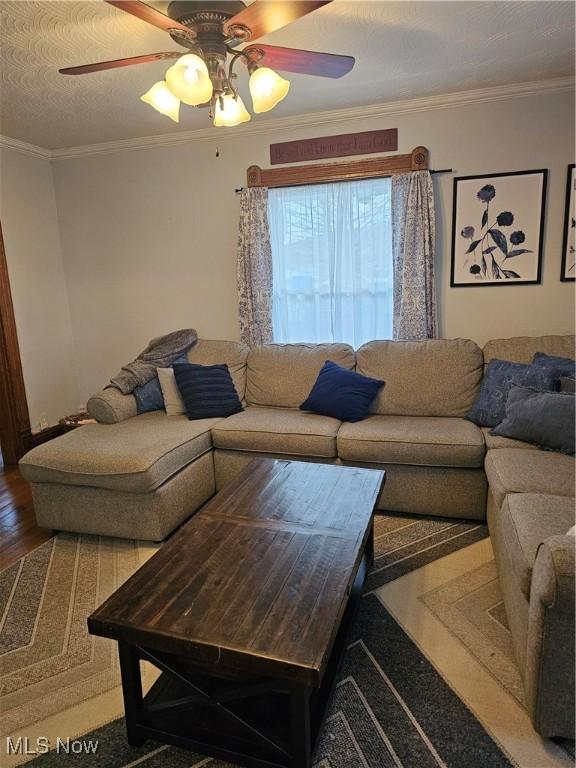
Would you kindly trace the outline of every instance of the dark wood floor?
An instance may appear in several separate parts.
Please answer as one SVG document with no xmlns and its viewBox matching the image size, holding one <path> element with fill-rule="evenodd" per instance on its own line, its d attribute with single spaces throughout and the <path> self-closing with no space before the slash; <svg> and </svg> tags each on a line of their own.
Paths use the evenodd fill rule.
<svg viewBox="0 0 576 768">
<path fill-rule="evenodd" d="M 25 554 L 53 536 L 52 531 L 40 528 L 36 524 L 30 487 L 20 474 L 17 467 L 5 467 L 2 463 L 0 456 L 0 571 L 13 563 Z"/>
</svg>

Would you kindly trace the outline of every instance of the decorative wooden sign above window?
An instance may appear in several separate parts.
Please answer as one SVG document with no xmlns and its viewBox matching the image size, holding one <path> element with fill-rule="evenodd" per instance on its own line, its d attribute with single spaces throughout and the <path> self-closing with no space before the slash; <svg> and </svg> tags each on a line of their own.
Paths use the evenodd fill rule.
<svg viewBox="0 0 576 768">
<path fill-rule="evenodd" d="M 398 133 L 397 128 L 323 137 L 272 144 L 270 146 L 270 161 L 272 165 L 347 156 L 383 152 L 397 151 L 398 145 Z"/>
</svg>

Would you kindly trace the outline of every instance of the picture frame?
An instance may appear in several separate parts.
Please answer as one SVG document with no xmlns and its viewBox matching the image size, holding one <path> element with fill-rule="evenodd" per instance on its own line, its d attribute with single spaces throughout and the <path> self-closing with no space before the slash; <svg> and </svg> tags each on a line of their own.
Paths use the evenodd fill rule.
<svg viewBox="0 0 576 768">
<path fill-rule="evenodd" d="M 451 287 L 468 287 L 541 284 L 543 241 L 548 169 L 529 170 L 456 177 L 453 181 L 453 213 L 452 222 Z"/>
<path fill-rule="evenodd" d="M 576 176 L 575 163 L 568 164 L 567 173 L 564 224 L 560 280 L 564 282 L 576 281 Z"/>
</svg>

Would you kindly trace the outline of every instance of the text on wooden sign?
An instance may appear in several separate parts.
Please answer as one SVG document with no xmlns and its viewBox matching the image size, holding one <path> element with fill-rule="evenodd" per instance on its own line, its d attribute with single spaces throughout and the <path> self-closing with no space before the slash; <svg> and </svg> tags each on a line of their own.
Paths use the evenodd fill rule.
<svg viewBox="0 0 576 768">
<path fill-rule="evenodd" d="M 273 144 L 270 145 L 270 161 L 272 165 L 286 163 L 315 160 L 337 157 L 382 152 L 396 151 L 398 147 L 398 133 L 397 128 L 314 138 Z"/>
</svg>

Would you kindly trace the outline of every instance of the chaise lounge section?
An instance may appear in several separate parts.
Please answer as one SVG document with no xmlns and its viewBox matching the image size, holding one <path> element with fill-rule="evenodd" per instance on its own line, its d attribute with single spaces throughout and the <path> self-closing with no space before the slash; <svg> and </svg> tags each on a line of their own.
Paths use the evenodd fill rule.
<svg viewBox="0 0 576 768">
<path fill-rule="evenodd" d="M 138 415 L 135 397 L 107 388 L 90 399 L 88 406 L 90 413 L 99 423 L 77 429 L 32 450 L 20 462 L 22 473 L 31 484 L 38 524 L 48 528 L 92 534 L 157 541 L 162 540 L 215 493 L 212 429 L 220 419 L 187 420 L 186 416 L 169 416 L 160 411 Z M 227 363 L 240 398 L 244 395 L 247 348 L 236 342 L 201 340 L 188 353 L 189 362 L 205 365 Z"/>
</svg>

